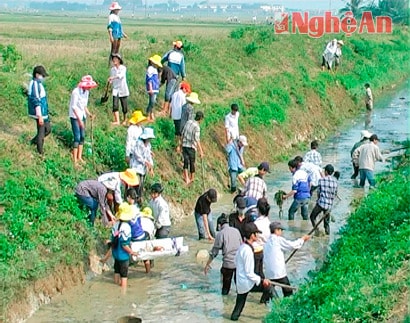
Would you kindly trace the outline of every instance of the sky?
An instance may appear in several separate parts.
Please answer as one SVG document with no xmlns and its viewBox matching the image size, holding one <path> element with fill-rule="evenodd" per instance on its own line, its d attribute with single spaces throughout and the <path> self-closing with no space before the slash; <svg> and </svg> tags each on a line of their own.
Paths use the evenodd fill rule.
<svg viewBox="0 0 410 323">
<path fill-rule="evenodd" d="M 224 3 L 228 4 L 233 3 L 257 3 L 276 4 L 283 5 L 287 8 L 294 9 L 322 9 L 322 10 L 331 8 L 332 10 L 339 9 L 345 6 L 346 0 L 304 0 L 306 1 L 298 0 L 243 0 L 209 0 L 210 3 Z M 89 4 L 102 4 L 104 0 L 65 0 L 63 1 L 74 2 Z M 176 0 L 177 3 L 184 4 L 192 4 L 201 2 L 203 0 Z M 169 0 L 146 0 L 149 4 L 165 3 Z M 52 2 L 52 0 L 30 0 L 37 2 Z M 0 5 L 3 1 L 5 0 L 0 0 Z M 120 4 L 121 4 L 121 0 L 117 0 Z M 10 2 L 16 2 L 16 0 Z M 143 4 L 146 1 L 143 0 Z"/>
</svg>

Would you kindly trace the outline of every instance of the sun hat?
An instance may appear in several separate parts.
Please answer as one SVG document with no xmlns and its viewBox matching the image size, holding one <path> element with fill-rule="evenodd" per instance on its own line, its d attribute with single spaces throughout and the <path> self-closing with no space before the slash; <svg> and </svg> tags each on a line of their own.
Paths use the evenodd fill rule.
<svg viewBox="0 0 410 323">
<path fill-rule="evenodd" d="M 331 164 L 327 164 L 324 169 L 327 173 L 327 174 L 332 175 L 334 172 L 334 168 Z"/>
<path fill-rule="evenodd" d="M 143 113 L 139 110 L 137 110 L 133 112 L 131 118 L 129 119 L 129 123 L 133 124 L 137 124 L 146 120 L 148 119 L 142 114 Z"/>
<path fill-rule="evenodd" d="M 271 233 L 273 233 L 275 229 L 280 229 L 284 230 L 284 228 L 280 222 L 275 221 L 275 222 L 270 223 L 270 227 L 269 225 Z"/>
<path fill-rule="evenodd" d="M 212 203 L 215 203 L 217 200 L 217 193 L 215 189 L 212 188 L 207 191 L 207 195 Z"/>
<path fill-rule="evenodd" d="M 119 59 L 121 65 L 122 63 L 123 65 L 123 60 L 120 54 L 116 53 L 112 54 L 111 55 L 111 60 L 115 57 Z"/>
<path fill-rule="evenodd" d="M 333 42 L 337 42 L 337 39 L 336 38 L 331 41 Z"/>
<path fill-rule="evenodd" d="M 343 46 L 344 46 L 344 44 L 343 40 L 338 40 L 337 43 Z"/>
<path fill-rule="evenodd" d="M 78 87 L 86 89 L 89 89 L 97 87 L 98 85 L 93 79 L 91 75 L 86 75 L 82 77 L 80 83 L 79 81 Z"/>
<path fill-rule="evenodd" d="M 181 49 L 183 46 L 183 45 L 182 41 L 178 40 L 177 40 L 173 42 L 173 46 L 179 48 L 177 49 Z"/>
<path fill-rule="evenodd" d="M 139 185 L 139 178 L 137 175 L 136 171 L 134 169 L 128 168 L 130 169 L 126 169 L 124 172 L 120 172 L 119 175 L 120 179 L 130 186 L 135 186 Z"/>
<path fill-rule="evenodd" d="M 368 139 L 372 136 L 372 132 L 371 134 L 370 132 L 366 130 L 362 130 L 361 133 L 361 139 L 367 138 Z"/>
<path fill-rule="evenodd" d="M 258 170 L 262 170 L 262 169 L 269 173 L 270 173 L 270 168 L 269 163 L 265 161 L 266 162 L 261 162 L 259 166 L 258 165 Z"/>
<path fill-rule="evenodd" d="M 150 191 L 153 193 L 162 193 L 163 189 L 164 190 L 163 186 L 159 183 L 155 183 L 151 186 Z"/>
<path fill-rule="evenodd" d="M 243 230 L 245 238 L 250 238 L 250 236 L 254 233 L 262 233 L 255 224 L 256 223 L 250 222 L 252 223 L 246 223 L 243 228 Z"/>
<path fill-rule="evenodd" d="M 201 102 L 198 97 L 198 94 L 195 92 L 191 92 L 186 98 L 186 100 L 192 103 L 196 104 L 200 104 Z"/>
<path fill-rule="evenodd" d="M 140 138 L 144 140 L 147 139 L 151 139 L 155 138 L 154 131 L 154 129 L 149 127 L 145 127 L 147 128 L 144 128 L 143 132 L 140 136 Z"/>
<path fill-rule="evenodd" d="M 149 58 L 149 62 L 150 61 L 159 67 L 162 67 L 161 58 L 161 56 L 156 54 L 152 56 Z"/>
<path fill-rule="evenodd" d="M 184 89 L 187 93 L 191 93 L 191 88 L 189 83 L 184 81 L 182 83 L 181 81 L 180 88 L 180 89 Z"/>
<path fill-rule="evenodd" d="M 152 214 L 152 209 L 149 207 L 145 207 L 140 213 L 142 217 L 150 218 L 150 219 L 154 220 L 154 218 Z"/>
<path fill-rule="evenodd" d="M 124 202 L 119 205 L 117 213 L 115 214 L 116 218 L 122 221 L 129 221 L 134 218 L 134 214 L 132 206 L 126 202 Z"/>
<path fill-rule="evenodd" d="M 50 76 L 49 75 L 46 71 L 46 69 L 41 65 L 37 65 L 39 66 L 35 66 L 33 70 L 33 76 L 34 78 L 36 74 L 39 74 L 43 76 L 44 77 Z"/>
<path fill-rule="evenodd" d="M 244 146 L 248 146 L 247 140 L 246 136 L 242 135 L 240 135 L 238 139 L 239 143 L 240 141 Z"/>
<path fill-rule="evenodd" d="M 110 11 L 115 10 L 120 10 L 123 8 L 117 3 L 119 2 L 112 2 L 109 8 Z"/>
</svg>

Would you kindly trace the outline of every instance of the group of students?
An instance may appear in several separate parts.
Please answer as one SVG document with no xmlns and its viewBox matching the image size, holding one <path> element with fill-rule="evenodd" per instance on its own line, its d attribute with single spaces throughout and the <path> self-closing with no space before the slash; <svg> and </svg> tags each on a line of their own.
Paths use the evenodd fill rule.
<svg viewBox="0 0 410 323">
<path fill-rule="evenodd" d="M 238 320 L 245 305 L 249 292 L 262 292 L 260 303 L 268 303 L 272 298 L 277 296 L 274 285 L 281 286 L 284 297 L 291 296 L 292 291 L 287 274 L 285 264 L 284 252 L 301 248 L 304 242 L 309 240 L 310 236 L 306 235 L 294 241 L 288 240 L 282 237 L 283 226 L 278 222 L 271 222 L 269 218 L 270 205 L 265 197 L 260 198 L 257 202 L 255 213 L 251 216 L 247 211 L 245 197 L 239 196 L 235 198 L 236 211 L 228 215 L 222 213 L 217 220 L 217 233 L 214 240 L 214 244 L 209 254 L 209 258 L 204 268 L 205 275 L 209 272 L 213 260 L 222 250 L 223 260 L 220 271 L 222 276 L 222 295 L 229 295 L 233 276 L 234 277 L 237 291 L 236 303 L 231 316 L 231 320 Z M 205 195 L 209 195 L 209 192 L 213 193 L 211 188 Z"/>
</svg>

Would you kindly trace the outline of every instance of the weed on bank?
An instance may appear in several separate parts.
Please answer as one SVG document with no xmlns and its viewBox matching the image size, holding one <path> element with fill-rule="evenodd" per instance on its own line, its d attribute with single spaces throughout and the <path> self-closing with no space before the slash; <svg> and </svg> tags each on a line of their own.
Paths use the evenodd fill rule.
<svg viewBox="0 0 410 323">
<path fill-rule="evenodd" d="M 383 178 L 378 188 L 370 193 L 350 217 L 346 226 L 341 229 L 341 238 L 334 243 L 322 268 L 317 272 L 312 274 L 311 281 L 303 285 L 293 297 L 280 300 L 273 304 L 272 311 L 264 321 L 267 322 L 385 322 L 391 319 L 390 315 L 399 302 L 403 302 L 403 295 L 407 295 L 409 283 L 410 217 L 410 170 L 408 164 L 398 171 Z M 399 317 L 407 314 L 403 312 Z"/>
</svg>

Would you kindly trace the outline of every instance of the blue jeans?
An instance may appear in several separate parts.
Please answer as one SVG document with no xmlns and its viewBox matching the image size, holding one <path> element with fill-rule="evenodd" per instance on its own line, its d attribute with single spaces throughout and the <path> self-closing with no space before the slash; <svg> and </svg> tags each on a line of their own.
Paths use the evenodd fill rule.
<svg viewBox="0 0 410 323">
<path fill-rule="evenodd" d="M 229 169 L 230 181 L 230 189 L 231 193 L 236 192 L 237 184 L 237 178 L 238 174 L 242 172 L 242 169 L 236 170 Z"/>
<path fill-rule="evenodd" d="M 79 202 L 84 205 L 90 210 L 89 219 L 90 222 L 93 227 L 94 223 L 96 217 L 96 213 L 99 205 L 98 200 L 93 198 L 93 197 L 88 196 L 84 196 L 76 194 L 76 196 Z"/>
<path fill-rule="evenodd" d="M 373 171 L 368 169 L 359 169 L 360 180 L 359 185 L 359 186 L 364 187 L 366 179 L 368 180 L 370 187 L 374 187 L 376 183 Z"/>
<path fill-rule="evenodd" d="M 206 239 L 206 232 L 202 215 L 196 212 L 195 213 L 195 218 L 199 236 L 199 240 L 204 239 Z M 209 231 L 213 238 L 217 237 L 216 236 L 214 227 L 213 223 L 212 214 L 211 212 L 207 215 Z"/>
<path fill-rule="evenodd" d="M 308 210 L 309 198 L 304 198 L 306 199 L 294 199 L 291 206 L 290 207 L 288 213 L 288 219 L 290 220 L 294 220 L 294 216 L 299 207 L 301 207 L 301 212 L 303 220 L 308 220 Z"/>
<path fill-rule="evenodd" d="M 157 96 L 158 93 L 154 93 L 152 94 L 148 94 L 149 96 L 149 100 L 148 105 L 146 109 L 146 114 L 152 113 L 155 105 L 156 104 L 156 100 Z"/>
<path fill-rule="evenodd" d="M 85 134 L 85 120 L 83 120 L 84 128 L 80 128 L 79 123 L 78 125 L 78 120 L 74 118 L 70 118 L 74 140 L 73 146 L 74 148 L 78 148 L 79 145 L 83 145 L 84 144 Z"/>
</svg>

